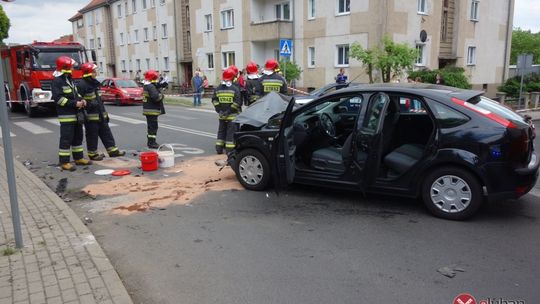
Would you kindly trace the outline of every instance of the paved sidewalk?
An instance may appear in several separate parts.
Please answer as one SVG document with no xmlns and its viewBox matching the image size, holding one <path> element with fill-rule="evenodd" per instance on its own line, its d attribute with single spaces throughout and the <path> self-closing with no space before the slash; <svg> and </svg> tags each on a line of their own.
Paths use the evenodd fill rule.
<svg viewBox="0 0 540 304">
<path fill-rule="evenodd" d="M 21 217 L 24 248 L 11 255 L 4 255 L 6 248 L 15 248 L 4 155 L 4 151 L 0 146 L 0 304 L 25 303 L 133 303 L 118 275 L 92 234 L 72 210 L 40 180 L 29 171 L 19 162 L 15 160 L 15 173 L 17 177 L 18 200 Z"/>
</svg>

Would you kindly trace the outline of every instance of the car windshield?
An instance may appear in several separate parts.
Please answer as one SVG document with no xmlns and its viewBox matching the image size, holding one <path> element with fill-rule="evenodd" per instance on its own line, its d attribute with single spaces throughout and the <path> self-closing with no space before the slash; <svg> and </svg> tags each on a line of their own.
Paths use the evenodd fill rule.
<svg viewBox="0 0 540 304">
<path fill-rule="evenodd" d="M 121 88 L 138 88 L 138 87 L 137 83 L 133 80 L 117 80 L 116 83 L 117 86 Z"/>
<path fill-rule="evenodd" d="M 82 51 L 78 50 L 54 51 L 44 50 L 40 50 L 42 51 L 33 53 L 33 68 L 41 70 L 52 70 L 56 69 L 56 59 L 61 56 L 67 56 L 71 58 L 75 61 L 73 68 L 78 69 L 80 65 L 84 60 L 84 54 Z"/>
<path fill-rule="evenodd" d="M 318 96 L 324 93 L 328 90 L 334 86 L 336 85 L 334 84 L 329 84 L 315 90 L 310 93 L 311 96 Z"/>
</svg>

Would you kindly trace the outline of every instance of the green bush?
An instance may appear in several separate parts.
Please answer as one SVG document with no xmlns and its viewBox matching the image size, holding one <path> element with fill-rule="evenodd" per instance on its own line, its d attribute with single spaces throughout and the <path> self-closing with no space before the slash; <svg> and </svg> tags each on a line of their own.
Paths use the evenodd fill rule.
<svg viewBox="0 0 540 304">
<path fill-rule="evenodd" d="M 498 90 L 507 94 L 511 97 L 519 97 L 519 93 L 521 77 L 516 75 L 515 77 L 510 78 L 502 85 L 498 87 Z M 533 73 L 528 75 L 524 76 L 523 83 L 523 92 L 540 92 L 540 74 Z"/>
<path fill-rule="evenodd" d="M 420 77 L 424 83 L 435 83 L 436 76 L 439 72 L 443 78 L 446 86 L 448 86 L 465 89 L 471 89 L 472 87 L 468 79 L 465 75 L 465 71 L 463 68 L 455 67 L 446 68 L 437 70 L 428 70 L 412 71 L 408 73 L 409 77 L 413 79 Z"/>
<path fill-rule="evenodd" d="M 290 85 L 291 81 L 297 80 L 299 79 L 302 72 L 302 70 L 299 65 L 293 62 L 291 62 L 287 60 L 283 60 L 279 62 L 279 66 L 286 80 Z"/>
</svg>

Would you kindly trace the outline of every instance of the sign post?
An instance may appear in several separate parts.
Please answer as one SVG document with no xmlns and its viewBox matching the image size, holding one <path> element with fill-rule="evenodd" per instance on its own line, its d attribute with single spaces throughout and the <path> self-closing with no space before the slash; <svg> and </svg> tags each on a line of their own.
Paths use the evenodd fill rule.
<svg viewBox="0 0 540 304">
<path fill-rule="evenodd" d="M 533 59 L 533 55 L 531 54 L 520 54 L 522 55 L 518 55 L 517 62 L 517 67 L 519 72 L 521 76 L 520 85 L 519 97 L 518 102 L 518 107 L 520 108 L 521 106 L 522 94 L 524 75 L 532 66 Z"/>
<path fill-rule="evenodd" d="M 290 58 L 292 54 L 293 43 L 291 39 L 280 39 L 280 56 L 286 57 Z M 286 77 L 286 68 L 283 69 L 284 77 Z"/>
</svg>

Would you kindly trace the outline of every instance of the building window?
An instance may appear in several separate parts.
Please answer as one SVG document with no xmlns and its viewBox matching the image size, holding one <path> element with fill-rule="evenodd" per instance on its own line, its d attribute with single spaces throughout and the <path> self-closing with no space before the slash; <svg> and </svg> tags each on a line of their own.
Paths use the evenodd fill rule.
<svg viewBox="0 0 540 304">
<path fill-rule="evenodd" d="M 102 74 L 103 74 L 104 70 L 103 72 L 103 62 L 99 62 L 99 73 Z"/>
<path fill-rule="evenodd" d="M 417 56 L 415 63 L 418 66 L 424 66 L 426 65 L 425 54 L 425 44 L 419 44 L 416 44 Z"/>
<path fill-rule="evenodd" d="M 136 59 L 136 69 L 137 71 L 141 71 L 141 63 L 140 59 Z"/>
<path fill-rule="evenodd" d="M 311 68 L 315 67 L 315 48 L 313 47 L 309 47 L 308 50 L 308 67 L 312 67 Z"/>
<path fill-rule="evenodd" d="M 77 26 L 78 28 L 83 27 L 83 19 L 81 18 L 82 19 L 78 19 L 77 22 Z"/>
<path fill-rule="evenodd" d="M 131 44 L 131 37 L 129 33 L 129 32 L 130 31 L 126 32 L 127 43 L 128 45 Z"/>
<path fill-rule="evenodd" d="M 128 1 L 124 2 L 124 8 L 125 14 L 127 17 L 128 13 L 128 2 L 126 2 Z"/>
<path fill-rule="evenodd" d="M 165 71 L 169 71 L 169 57 L 163 57 L 164 63 L 164 69 Z"/>
<path fill-rule="evenodd" d="M 96 21 L 95 19 L 96 22 L 95 23 L 96 25 L 100 24 L 101 20 L 101 11 L 99 10 L 98 9 L 95 13 L 95 17 Z"/>
<path fill-rule="evenodd" d="M 139 43 L 139 39 L 138 30 L 134 30 L 134 43 Z"/>
<path fill-rule="evenodd" d="M 479 19 L 479 1 L 477 0 L 472 0 L 471 3 L 471 7 L 470 20 L 474 21 L 478 21 Z"/>
<path fill-rule="evenodd" d="M 275 8 L 276 20 L 290 20 L 290 7 L 289 2 L 284 2 L 286 3 L 283 3 L 275 5 Z"/>
<path fill-rule="evenodd" d="M 121 4 L 118 4 L 117 7 L 117 12 L 118 18 L 122 18 L 122 8 Z"/>
<path fill-rule="evenodd" d="M 206 15 L 205 16 L 206 30 L 204 31 L 210 32 L 208 31 L 212 31 L 212 15 L 210 14 Z"/>
<path fill-rule="evenodd" d="M 476 63 L 476 47 L 472 46 L 470 46 L 469 48 L 468 46 L 467 61 L 467 65 L 475 65 Z"/>
<path fill-rule="evenodd" d="M 93 12 L 91 12 L 86 15 L 85 15 L 87 20 L 86 21 L 87 26 L 89 27 L 93 26 Z"/>
<path fill-rule="evenodd" d="M 153 26 L 153 40 L 157 40 L 157 26 Z"/>
<path fill-rule="evenodd" d="M 132 67 L 133 67 L 131 58 L 129 61 L 129 72 L 133 71 Z"/>
<path fill-rule="evenodd" d="M 337 66 L 348 66 L 349 64 L 349 45 L 338 45 L 337 48 Z"/>
<path fill-rule="evenodd" d="M 427 5 L 426 0 L 418 0 L 418 13 L 423 14 L 427 14 Z"/>
<path fill-rule="evenodd" d="M 164 5 L 166 1 L 167 0 L 160 0 L 160 5 Z"/>
<path fill-rule="evenodd" d="M 349 14 L 350 12 L 350 0 L 337 0 L 337 13 L 340 14 Z"/>
<path fill-rule="evenodd" d="M 191 45 L 191 35 L 189 30 L 187 31 L 186 32 L 186 36 L 187 40 L 186 45 L 187 49 L 191 51 L 192 46 Z"/>
<path fill-rule="evenodd" d="M 150 0 L 151 2 L 151 6 L 152 8 L 155 7 L 155 0 Z"/>
<path fill-rule="evenodd" d="M 124 45 L 124 33 L 120 33 L 119 36 L 120 34 L 120 45 Z"/>
<path fill-rule="evenodd" d="M 214 69 L 214 57 L 213 53 L 207 53 L 208 69 Z"/>
<path fill-rule="evenodd" d="M 147 9 L 147 0 L 142 0 L 142 9 L 145 10 Z"/>
<path fill-rule="evenodd" d="M 315 0 L 308 0 L 308 19 L 314 19 L 315 17 Z"/>
<path fill-rule="evenodd" d="M 150 68 L 150 58 L 146 58 L 146 70 L 149 70 Z"/>
<path fill-rule="evenodd" d="M 122 72 L 125 72 L 126 70 L 126 61 L 124 60 L 121 61 Z"/>
<path fill-rule="evenodd" d="M 98 37 L 97 40 L 98 49 L 101 49 L 102 48 L 101 39 L 102 38 Z"/>
<path fill-rule="evenodd" d="M 144 40 L 146 43 L 149 39 L 148 30 L 148 28 L 145 28 L 143 29 L 144 33 Z"/>
<path fill-rule="evenodd" d="M 159 70 L 159 62 L 158 57 L 155 57 L 155 69 L 158 70 Z"/>
<path fill-rule="evenodd" d="M 134 15 L 137 11 L 137 9 L 136 0 L 132 0 L 132 12 Z"/>
<path fill-rule="evenodd" d="M 164 39 L 168 37 L 167 28 L 167 24 L 163 24 L 161 25 L 162 29 L 162 38 Z"/>
<path fill-rule="evenodd" d="M 91 50 L 95 49 L 95 44 L 94 39 L 89 39 L 89 47 Z"/>
<path fill-rule="evenodd" d="M 235 53 L 233 52 L 223 52 L 223 69 L 231 65 L 235 65 Z"/>
<path fill-rule="evenodd" d="M 227 29 L 235 27 L 234 26 L 234 12 L 231 8 L 230 10 L 223 11 L 221 12 L 222 26 L 221 28 L 223 29 Z"/>
</svg>

